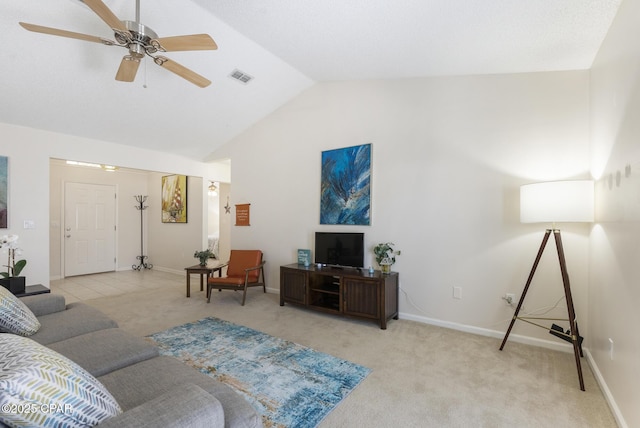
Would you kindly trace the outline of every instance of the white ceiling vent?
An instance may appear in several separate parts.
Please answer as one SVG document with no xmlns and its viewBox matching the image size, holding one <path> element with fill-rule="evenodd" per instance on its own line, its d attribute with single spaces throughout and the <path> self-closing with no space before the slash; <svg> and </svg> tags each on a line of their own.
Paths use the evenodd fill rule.
<svg viewBox="0 0 640 428">
<path fill-rule="evenodd" d="M 246 84 L 250 82 L 253 78 L 253 76 L 251 76 L 237 69 L 236 69 L 228 76 L 244 84 Z"/>
</svg>

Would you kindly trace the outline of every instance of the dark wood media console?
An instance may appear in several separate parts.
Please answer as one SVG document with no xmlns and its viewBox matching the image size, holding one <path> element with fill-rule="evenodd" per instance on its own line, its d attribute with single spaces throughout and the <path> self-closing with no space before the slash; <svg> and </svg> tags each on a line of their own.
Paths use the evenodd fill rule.
<svg viewBox="0 0 640 428">
<path fill-rule="evenodd" d="M 284 306 L 285 302 L 304 306 L 311 309 L 328 313 L 375 320 L 379 324 L 381 329 L 386 329 L 388 319 L 398 319 L 398 296 L 399 290 L 398 273 L 382 274 L 379 270 L 371 274 L 366 269 L 337 268 L 327 267 L 319 268 L 314 265 L 307 267 L 295 264 L 280 267 L 280 305 Z"/>
</svg>

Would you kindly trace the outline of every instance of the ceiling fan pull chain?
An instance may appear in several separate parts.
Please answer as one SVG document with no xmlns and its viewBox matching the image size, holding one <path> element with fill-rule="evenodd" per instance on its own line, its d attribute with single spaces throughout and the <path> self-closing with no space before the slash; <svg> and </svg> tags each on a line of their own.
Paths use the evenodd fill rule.
<svg viewBox="0 0 640 428">
<path fill-rule="evenodd" d="M 147 89 L 147 64 L 148 62 L 145 57 L 143 60 L 144 62 L 144 79 L 143 88 Z"/>
</svg>

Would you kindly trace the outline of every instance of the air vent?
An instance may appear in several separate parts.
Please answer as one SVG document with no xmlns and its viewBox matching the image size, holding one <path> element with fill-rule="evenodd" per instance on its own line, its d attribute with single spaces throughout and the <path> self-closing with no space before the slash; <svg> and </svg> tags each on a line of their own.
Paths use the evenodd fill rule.
<svg viewBox="0 0 640 428">
<path fill-rule="evenodd" d="M 253 77 L 237 69 L 236 69 L 228 76 L 244 84 L 246 84 L 250 82 L 253 78 Z"/>
</svg>

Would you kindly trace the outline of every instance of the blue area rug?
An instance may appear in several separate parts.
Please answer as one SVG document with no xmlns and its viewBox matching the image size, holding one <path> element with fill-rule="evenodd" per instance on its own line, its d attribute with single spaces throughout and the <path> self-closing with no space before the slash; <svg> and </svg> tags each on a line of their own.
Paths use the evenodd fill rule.
<svg viewBox="0 0 640 428">
<path fill-rule="evenodd" d="M 215 318 L 210 317 L 194 322 L 175 327 L 148 337 L 159 346 L 161 354 L 173 356 L 231 387 L 246 398 L 262 416 L 265 427 L 314 427 L 370 373 L 370 369 L 252 329 Z"/>
</svg>

